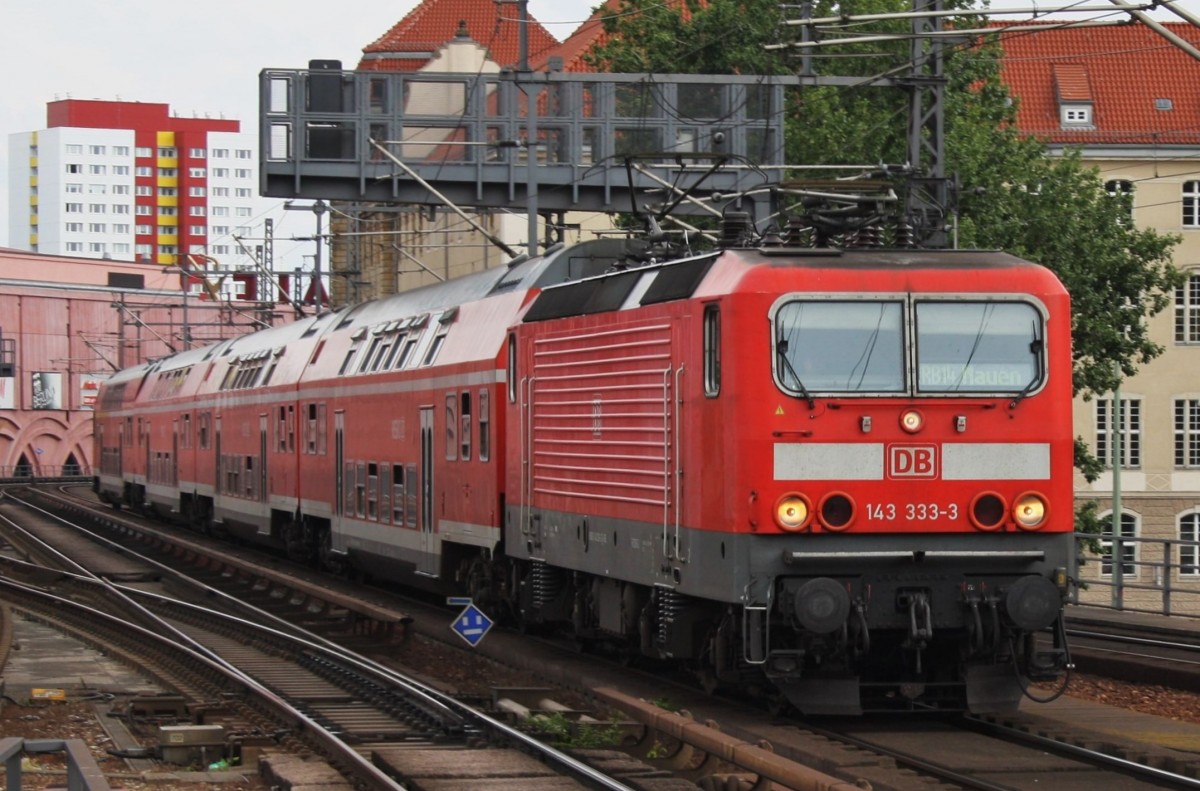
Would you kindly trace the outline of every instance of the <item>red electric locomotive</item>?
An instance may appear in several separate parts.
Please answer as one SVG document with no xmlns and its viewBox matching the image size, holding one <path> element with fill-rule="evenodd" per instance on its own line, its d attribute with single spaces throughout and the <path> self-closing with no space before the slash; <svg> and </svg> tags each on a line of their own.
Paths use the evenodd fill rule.
<svg viewBox="0 0 1200 791">
<path fill-rule="evenodd" d="M 1002 253 L 955 251 L 813 250 L 778 246 L 719 251 L 653 263 L 630 262 L 620 242 L 602 239 L 447 283 L 341 310 L 125 371 L 108 382 L 96 416 L 101 496 L 288 549 L 291 556 L 464 593 L 497 616 L 571 629 L 582 638 L 686 664 L 709 686 L 766 685 L 808 713 L 853 713 L 876 708 L 1012 708 L 1028 679 L 1055 678 L 1067 665 L 1061 613 L 1073 552 L 1070 320 L 1068 295 L 1050 271 Z M 1049 628 L 1052 647 L 1035 638 Z"/>
</svg>

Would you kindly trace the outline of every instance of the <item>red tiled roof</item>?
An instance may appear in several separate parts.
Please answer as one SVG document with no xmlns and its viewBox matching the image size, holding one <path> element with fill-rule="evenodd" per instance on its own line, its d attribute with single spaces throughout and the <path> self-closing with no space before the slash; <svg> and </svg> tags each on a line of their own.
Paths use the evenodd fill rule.
<svg viewBox="0 0 1200 791">
<path fill-rule="evenodd" d="M 591 17 L 572 33 L 563 43 L 536 62 L 535 69 L 543 69 L 551 56 L 560 56 L 563 61 L 563 72 L 593 72 L 595 69 L 583 61 L 583 56 L 595 45 L 603 45 L 611 37 L 604 30 L 603 21 L 605 17 L 628 13 L 627 9 L 623 9 L 623 0 L 604 0 L 603 4 L 596 7 Z M 691 8 L 682 0 L 665 0 L 666 6 L 678 6 L 684 21 L 690 20 L 692 15 Z M 705 5 L 705 0 L 701 0 L 701 6 Z"/>
<path fill-rule="evenodd" d="M 465 23 L 467 34 L 488 51 L 491 60 L 502 66 L 512 66 L 519 62 L 519 23 L 516 3 L 500 5 L 493 0 L 424 0 L 386 33 L 363 49 L 364 56 L 357 65 L 359 70 L 415 72 L 429 62 L 439 49 L 453 40 L 461 25 Z M 558 46 L 559 42 L 530 14 L 528 18 L 528 44 L 530 60 Z"/>
<path fill-rule="evenodd" d="M 1200 63 L 1150 28 L 1141 24 L 1065 29 L 1047 21 L 1045 30 L 999 35 L 1002 50 L 1001 77 L 1017 100 L 1017 123 L 1019 130 L 1054 143 L 1097 145 L 1200 144 Z M 1059 100 L 1093 103 L 1093 128 L 1086 130 L 1063 130 L 1060 123 Z M 1165 22 L 1165 26 L 1176 35 L 1200 49 L 1200 29 L 1185 23 Z M 1158 100 L 1169 100 L 1171 109 L 1162 110 Z M 994 23 L 988 27 L 1001 30 L 1006 24 Z"/>
<path fill-rule="evenodd" d="M 619 13 L 622 0 L 606 0 L 603 4 L 595 9 L 590 18 L 583 23 L 560 45 L 537 60 L 536 68 L 544 69 L 550 57 L 557 56 L 562 58 L 564 72 L 591 72 L 595 69 L 583 62 L 582 57 L 593 45 L 605 43 L 610 36 L 604 31 L 603 20 L 607 16 Z"/>
<path fill-rule="evenodd" d="M 1052 68 L 1056 95 L 1060 102 L 1092 102 L 1093 98 L 1088 80 L 1088 73 L 1086 68 L 1083 64 L 1070 63 L 1066 64 L 1055 64 Z"/>
</svg>

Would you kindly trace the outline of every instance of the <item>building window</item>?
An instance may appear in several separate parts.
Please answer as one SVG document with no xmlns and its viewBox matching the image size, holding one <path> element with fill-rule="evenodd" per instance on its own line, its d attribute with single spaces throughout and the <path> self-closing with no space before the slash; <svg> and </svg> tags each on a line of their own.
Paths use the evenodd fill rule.
<svg viewBox="0 0 1200 791">
<path fill-rule="evenodd" d="M 153 232 L 152 226 L 145 224 L 138 224 L 135 229 L 135 233 L 143 235 L 149 234 Z"/>
<path fill-rule="evenodd" d="M 83 252 L 82 242 L 66 242 L 65 248 L 67 252 Z"/>
<path fill-rule="evenodd" d="M 89 205 L 89 211 L 94 214 L 102 214 L 106 213 L 107 209 L 107 204 L 98 204 L 94 203 Z"/>
<path fill-rule="evenodd" d="M 252 191 L 248 188 L 236 188 L 235 193 L 236 197 L 241 198 L 252 198 Z"/>
<path fill-rule="evenodd" d="M 152 149 L 148 147 L 137 147 L 135 151 L 135 157 L 148 157 L 152 156 Z"/>
<path fill-rule="evenodd" d="M 67 144 L 65 147 L 65 153 L 70 154 L 83 154 L 83 146 L 80 144 Z"/>
<path fill-rule="evenodd" d="M 227 187 L 212 187 L 212 195 L 215 197 L 228 197 L 230 194 L 230 189 Z"/>
<path fill-rule="evenodd" d="M 83 233 L 83 223 L 77 222 L 71 222 L 65 224 L 65 230 L 70 233 L 72 232 Z"/>
<path fill-rule="evenodd" d="M 193 235 L 205 235 L 206 231 L 205 226 L 201 225 L 191 225 L 190 228 L 190 233 Z"/>
<path fill-rule="evenodd" d="M 177 157 L 177 150 L 173 147 L 159 147 L 157 153 L 158 157 L 163 158 L 173 158 Z"/>
<path fill-rule="evenodd" d="M 83 203 L 73 203 L 69 202 L 65 204 L 65 212 L 70 213 L 83 213 Z"/>
<path fill-rule="evenodd" d="M 118 223 L 113 225 L 113 232 L 117 234 L 126 234 L 130 233 L 130 224 L 122 224 Z"/>
<path fill-rule="evenodd" d="M 152 253 L 152 245 L 146 244 L 138 244 L 134 246 L 136 254 L 141 257 L 149 257 Z"/>
<path fill-rule="evenodd" d="M 107 228 L 106 224 L 102 223 L 89 223 L 89 233 L 107 233 Z"/>
<path fill-rule="evenodd" d="M 114 253 L 119 254 L 128 254 L 130 251 L 130 245 L 126 243 L 115 243 L 113 246 Z"/>
<path fill-rule="evenodd" d="M 217 178 L 229 178 L 229 168 L 213 168 L 211 172 L 212 177 Z"/>
<path fill-rule="evenodd" d="M 89 194 L 107 194 L 107 185 L 103 184 L 90 184 L 88 190 Z"/>
<path fill-rule="evenodd" d="M 1174 338 L 1176 343 L 1200 343 L 1200 274 L 1192 273 L 1183 285 L 1176 288 L 1174 300 L 1175 310 Z"/>
<path fill-rule="evenodd" d="M 1103 526 L 1101 536 L 1107 536 L 1100 541 L 1102 555 L 1101 566 L 1101 576 L 1109 576 L 1113 575 L 1113 540 L 1112 515 L 1111 511 L 1100 516 Z M 1124 578 L 1136 577 L 1137 573 L 1138 543 L 1134 541 L 1120 542 L 1121 573 Z M 1120 517 L 1119 538 L 1136 538 L 1138 533 L 1139 516 L 1123 510 Z"/>
<path fill-rule="evenodd" d="M 95 253 L 104 253 L 106 249 L 106 245 L 102 243 L 92 242 L 89 246 L 90 252 Z"/>
<path fill-rule="evenodd" d="M 237 158 L 242 159 L 252 159 L 252 151 L 247 149 L 237 149 L 236 154 Z"/>
<path fill-rule="evenodd" d="M 241 179 L 247 179 L 252 178 L 252 171 L 248 169 L 235 169 L 235 177 Z"/>
<path fill-rule="evenodd" d="M 153 168 L 146 166 L 137 166 L 135 171 L 135 175 L 139 177 L 148 177 L 153 176 Z"/>
<path fill-rule="evenodd" d="M 1181 576 L 1200 576 L 1200 549 L 1194 543 L 1190 545 L 1181 544 L 1179 548 L 1179 572 Z M 1184 542 L 1200 542 L 1200 511 L 1191 511 L 1180 516 L 1178 521 L 1179 539 Z"/>
<path fill-rule="evenodd" d="M 236 216 L 241 217 L 247 217 L 251 216 L 252 212 L 251 208 L 247 207 L 236 207 L 235 212 Z"/>
<path fill-rule="evenodd" d="M 89 153 L 93 155 L 106 155 L 106 147 L 103 145 L 91 145 L 89 148 Z"/>
<path fill-rule="evenodd" d="M 83 192 L 83 183 L 66 183 L 64 186 L 64 192 L 74 194 L 79 194 Z"/>
<path fill-rule="evenodd" d="M 178 175 L 178 169 L 169 167 L 158 168 L 158 176 L 162 178 L 176 178 Z"/>
<path fill-rule="evenodd" d="M 82 165 L 75 163 L 69 163 L 65 165 L 65 172 L 72 174 L 81 174 L 83 171 Z"/>
<path fill-rule="evenodd" d="M 159 187 L 159 196 L 164 197 L 178 197 L 178 192 L 177 188 L 173 187 Z"/>
<path fill-rule="evenodd" d="M 130 147 L 121 145 L 113 147 L 113 154 L 116 156 L 124 156 L 126 157 L 130 155 Z"/>
<path fill-rule="evenodd" d="M 114 165 L 112 171 L 114 175 L 126 176 L 130 175 L 130 167 L 126 165 Z"/>
<path fill-rule="evenodd" d="M 1183 227 L 1188 228 L 1200 227 L 1200 189 L 1200 181 L 1185 181 L 1182 190 L 1182 219 Z"/>
<path fill-rule="evenodd" d="M 192 197 L 204 197 L 206 193 L 206 189 L 201 186 L 190 186 L 188 194 Z"/>
<path fill-rule="evenodd" d="M 130 215 L 130 208 L 128 204 L 117 204 L 112 206 L 112 213 L 120 215 Z"/>
<path fill-rule="evenodd" d="M 206 212 L 206 207 L 201 205 L 193 205 L 189 207 L 189 216 L 205 216 Z"/>
<path fill-rule="evenodd" d="M 145 197 L 153 196 L 153 188 L 148 185 L 137 185 L 135 188 L 135 195 Z"/>
<path fill-rule="evenodd" d="M 215 148 L 211 150 L 211 158 L 229 158 L 229 150 L 222 148 Z"/>
<path fill-rule="evenodd" d="M 107 171 L 107 166 L 100 164 L 94 164 L 89 166 L 89 170 L 90 174 L 95 175 L 106 175 Z"/>
<path fill-rule="evenodd" d="M 1200 468 L 1200 399 L 1175 399 L 1174 404 L 1174 463 L 1176 468 Z"/>
<path fill-rule="evenodd" d="M 1113 403 L 1110 398 L 1096 400 L 1096 438 L 1095 449 L 1098 459 L 1111 469 L 1115 447 L 1114 434 L 1120 434 L 1120 459 L 1122 468 L 1140 468 L 1141 410 L 1141 398 L 1121 398 L 1121 420 L 1113 421 Z"/>
<path fill-rule="evenodd" d="M 116 195 L 126 195 L 130 194 L 130 186 L 126 184 L 116 184 L 112 186 L 112 193 Z"/>
<path fill-rule="evenodd" d="M 1082 127 L 1090 127 L 1092 124 L 1092 107 L 1088 105 L 1075 104 L 1073 105 L 1060 105 L 1060 115 L 1061 123 L 1064 128 L 1071 127 L 1075 128 Z"/>
<path fill-rule="evenodd" d="M 211 234 L 220 236 L 224 236 L 229 234 L 229 227 L 221 225 L 213 225 L 210 230 Z"/>
<path fill-rule="evenodd" d="M 158 212 L 160 216 L 178 216 L 178 211 L 177 207 L 171 206 L 163 206 L 159 208 Z"/>
<path fill-rule="evenodd" d="M 229 211 L 228 207 L 219 206 L 217 207 L 212 207 L 211 212 L 211 216 L 224 217 L 229 216 Z"/>
</svg>

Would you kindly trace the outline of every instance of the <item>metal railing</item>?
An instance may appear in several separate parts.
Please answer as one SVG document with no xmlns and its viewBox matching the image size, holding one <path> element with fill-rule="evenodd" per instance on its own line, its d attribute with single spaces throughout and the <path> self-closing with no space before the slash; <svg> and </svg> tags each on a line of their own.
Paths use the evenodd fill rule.
<svg viewBox="0 0 1200 791">
<path fill-rule="evenodd" d="M 0 481 L 22 481 L 53 479 L 85 479 L 91 477 L 92 473 L 90 466 L 77 464 L 55 465 L 40 465 L 19 464 L 15 465 L 0 465 Z"/>
<path fill-rule="evenodd" d="M 23 788 L 21 760 L 23 755 L 54 752 L 65 752 L 67 767 L 67 791 L 107 791 L 111 788 L 85 741 L 78 739 L 44 739 L 34 740 L 17 737 L 0 738 L 0 760 L 5 766 L 5 789 L 12 791 Z"/>
<path fill-rule="evenodd" d="M 1081 544 L 1077 576 L 1086 590 L 1107 589 L 1111 595 L 1081 597 L 1079 586 L 1073 589 L 1071 603 L 1168 616 L 1200 616 L 1200 541 L 1077 533 L 1076 538 Z M 1086 550 L 1085 542 L 1100 542 L 1101 553 L 1097 554 Z"/>
</svg>

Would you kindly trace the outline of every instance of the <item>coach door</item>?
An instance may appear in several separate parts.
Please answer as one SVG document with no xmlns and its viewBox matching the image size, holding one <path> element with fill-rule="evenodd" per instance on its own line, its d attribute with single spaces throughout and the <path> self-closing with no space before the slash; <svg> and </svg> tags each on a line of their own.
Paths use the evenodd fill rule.
<svg viewBox="0 0 1200 791">
<path fill-rule="evenodd" d="M 420 464 L 417 484 L 420 492 L 419 514 L 418 519 L 420 534 L 417 574 L 438 577 L 438 560 L 433 533 L 434 521 L 433 511 L 434 503 L 433 453 L 434 449 L 434 407 L 420 407 Z"/>
</svg>

